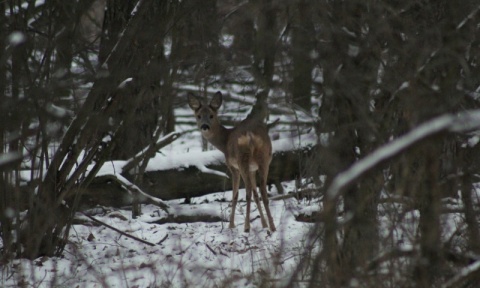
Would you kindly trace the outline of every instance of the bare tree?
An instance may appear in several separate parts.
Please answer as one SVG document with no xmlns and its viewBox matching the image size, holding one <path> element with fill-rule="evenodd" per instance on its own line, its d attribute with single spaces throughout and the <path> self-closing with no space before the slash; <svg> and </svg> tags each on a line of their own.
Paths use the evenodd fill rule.
<svg viewBox="0 0 480 288">
<path fill-rule="evenodd" d="M 291 74 L 292 81 L 291 86 L 291 90 L 293 102 L 309 112 L 312 106 L 311 100 L 312 84 L 312 75 L 314 64 L 314 60 L 318 52 L 314 50 L 316 38 L 316 33 L 312 16 L 313 6 L 309 1 L 298 0 L 300 1 L 294 1 L 291 8 L 292 12 L 292 19 L 290 25 L 291 26 L 292 42 L 290 46 L 293 67 Z"/>
</svg>

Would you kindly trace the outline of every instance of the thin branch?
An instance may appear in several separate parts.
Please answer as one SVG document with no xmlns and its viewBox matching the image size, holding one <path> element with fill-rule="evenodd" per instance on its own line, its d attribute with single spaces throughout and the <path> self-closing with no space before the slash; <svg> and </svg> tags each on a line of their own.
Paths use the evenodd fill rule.
<svg viewBox="0 0 480 288">
<path fill-rule="evenodd" d="M 156 244 L 149 242 L 132 235 L 126 233 L 108 224 L 97 219 L 92 216 L 86 214 L 82 212 L 82 214 L 90 219 L 95 222 L 106 227 L 115 231 L 122 235 L 148 245 L 151 246 L 156 246 Z"/>
<path fill-rule="evenodd" d="M 206 243 L 205 244 L 206 246 L 216 257 L 217 253 Z"/>
<path fill-rule="evenodd" d="M 122 169 L 122 174 L 127 173 L 138 165 L 140 162 L 145 161 L 146 156 L 152 152 L 153 149 L 153 151 L 157 151 L 176 140 L 180 135 L 180 134 L 176 132 L 172 132 L 159 140 L 152 146 L 151 144 L 136 155 L 128 160 L 126 162 Z"/>
<path fill-rule="evenodd" d="M 401 249 L 397 248 L 390 251 L 388 251 L 379 255 L 373 259 L 369 262 L 367 264 L 365 268 L 367 271 L 371 271 L 377 269 L 382 263 L 403 257 L 410 257 L 416 254 L 414 249 Z"/>
<path fill-rule="evenodd" d="M 455 287 L 459 287 L 463 284 L 464 285 L 467 283 L 479 283 L 474 281 L 478 281 L 480 273 L 480 261 L 477 261 L 472 264 L 467 266 L 464 268 L 450 280 L 441 287 L 446 288 Z"/>
<path fill-rule="evenodd" d="M 476 129 L 480 126 L 480 110 L 472 110 L 455 115 L 449 114 L 437 117 L 420 125 L 403 136 L 396 139 L 380 147 L 362 159 L 356 162 L 346 170 L 335 177 L 327 191 L 327 198 L 332 199 L 338 197 L 342 190 L 366 173 L 379 165 L 405 151 L 419 142 L 443 132 L 467 132 Z"/>
<path fill-rule="evenodd" d="M 168 238 L 169 234 L 167 234 L 164 236 L 165 237 L 161 239 L 157 244 L 158 245 L 160 245 Z"/>
</svg>

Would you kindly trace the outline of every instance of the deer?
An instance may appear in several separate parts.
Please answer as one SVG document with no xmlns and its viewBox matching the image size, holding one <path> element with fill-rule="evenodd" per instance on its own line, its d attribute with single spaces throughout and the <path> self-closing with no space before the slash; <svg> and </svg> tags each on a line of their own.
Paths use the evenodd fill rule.
<svg viewBox="0 0 480 288">
<path fill-rule="evenodd" d="M 240 177 L 242 178 L 246 188 L 246 219 L 244 225 L 244 232 L 248 233 L 250 230 L 250 212 L 252 193 L 258 210 L 263 228 L 268 228 L 272 233 L 276 230 L 272 216 L 269 207 L 269 201 L 267 193 L 267 179 L 269 171 L 269 166 L 272 160 L 272 144 L 268 132 L 268 126 L 260 119 L 248 116 L 232 128 L 227 128 L 220 123 L 218 116 L 218 111 L 222 104 L 223 98 L 222 92 L 218 91 L 214 95 L 208 105 L 190 91 L 188 94 L 188 105 L 193 111 L 196 119 L 196 123 L 201 132 L 202 136 L 210 143 L 224 154 L 227 166 L 230 171 L 232 179 L 232 192 L 233 192 L 229 225 L 230 230 L 235 228 L 235 210 L 237 205 L 240 182 Z M 259 178 L 261 197 L 268 220 L 268 226 L 265 218 L 262 209 L 257 189 L 256 173 L 258 173 Z"/>
</svg>

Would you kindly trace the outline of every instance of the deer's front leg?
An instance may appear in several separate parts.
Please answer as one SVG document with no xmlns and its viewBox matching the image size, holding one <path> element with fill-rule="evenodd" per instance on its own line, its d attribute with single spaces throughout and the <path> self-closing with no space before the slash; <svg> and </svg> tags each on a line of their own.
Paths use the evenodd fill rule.
<svg viewBox="0 0 480 288">
<path fill-rule="evenodd" d="M 235 228 L 234 217 L 235 219 L 235 211 L 238 198 L 238 194 L 240 181 L 240 175 L 239 171 L 234 168 L 230 168 L 230 169 L 232 176 L 232 191 L 233 191 L 231 208 L 230 221 L 229 228 Z"/>
</svg>

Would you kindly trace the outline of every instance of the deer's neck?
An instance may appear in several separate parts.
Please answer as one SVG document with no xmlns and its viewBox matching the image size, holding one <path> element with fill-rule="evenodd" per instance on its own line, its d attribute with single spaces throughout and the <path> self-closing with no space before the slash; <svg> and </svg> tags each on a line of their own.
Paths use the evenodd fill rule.
<svg viewBox="0 0 480 288">
<path fill-rule="evenodd" d="M 220 125 L 213 126 L 212 129 L 211 133 L 207 135 L 204 134 L 204 136 L 207 140 L 209 142 L 215 147 L 225 154 L 227 153 L 227 141 L 232 129 L 225 128 L 223 125 L 219 124 Z"/>
</svg>

